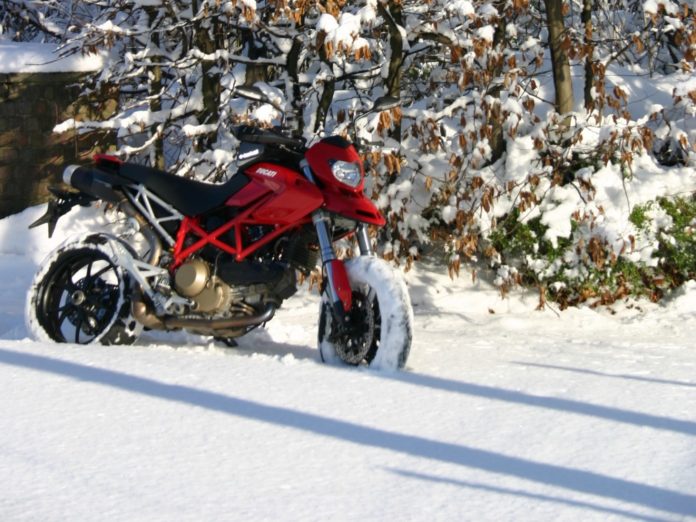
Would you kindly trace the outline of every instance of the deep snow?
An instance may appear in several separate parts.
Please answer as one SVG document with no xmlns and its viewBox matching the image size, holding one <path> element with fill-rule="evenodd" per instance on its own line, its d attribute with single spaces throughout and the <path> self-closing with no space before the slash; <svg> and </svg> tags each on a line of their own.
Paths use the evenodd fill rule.
<svg viewBox="0 0 696 522">
<path fill-rule="evenodd" d="M 454 282 L 427 265 L 406 275 L 415 311 L 414 343 L 406 371 L 394 374 L 321 365 L 315 343 L 319 298 L 305 290 L 290 300 L 268 327 L 244 338 L 237 349 L 222 348 L 208 339 L 180 334 L 148 334 L 132 347 L 87 347 L 38 343 L 27 339 L 22 319 L 26 289 L 43 256 L 73 228 L 77 211 L 62 221 L 52 242 L 45 240 L 46 227 L 28 232 L 25 226 L 43 212 L 39 207 L 0 221 L 0 492 L 0 520 L 13 520 L 607 520 L 696 520 L 696 351 L 692 342 L 696 315 L 696 282 L 662 304 L 637 303 L 601 310 L 535 311 L 537 296 L 515 293 L 505 300 L 485 282 L 464 275 Z"/>
</svg>

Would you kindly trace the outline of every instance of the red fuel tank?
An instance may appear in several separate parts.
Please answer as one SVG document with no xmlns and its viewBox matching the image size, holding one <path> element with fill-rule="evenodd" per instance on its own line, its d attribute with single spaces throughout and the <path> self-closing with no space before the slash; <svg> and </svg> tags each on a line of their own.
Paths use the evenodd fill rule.
<svg viewBox="0 0 696 522">
<path fill-rule="evenodd" d="M 266 201 L 248 217 L 260 224 L 272 224 L 285 225 L 298 221 L 320 207 L 324 202 L 324 198 L 320 190 L 301 174 L 293 170 L 272 163 L 262 162 L 249 167 L 243 172 L 251 178 L 251 182 L 227 200 L 226 205 L 237 207 L 246 207 L 262 199 Z"/>
</svg>

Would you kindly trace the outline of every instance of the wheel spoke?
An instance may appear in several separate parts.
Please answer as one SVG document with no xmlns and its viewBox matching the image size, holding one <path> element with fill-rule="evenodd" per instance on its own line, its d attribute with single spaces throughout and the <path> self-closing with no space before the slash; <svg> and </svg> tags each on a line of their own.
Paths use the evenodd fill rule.
<svg viewBox="0 0 696 522">
<path fill-rule="evenodd" d="M 37 290 L 36 314 L 38 322 L 50 337 L 59 342 L 73 342 L 77 344 L 90 344 L 108 333 L 116 318 L 124 310 L 118 307 L 119 299 L 124 298 L 123 278 L 121 269 L 113 263 L 107 255 L 89 246 L 72 250 L 68 250 L 59 254 L 53 261 L 49 271 Z"/>
<path fill-rule="evenodd" d="M 74 308 L 71 304 L 66 304 L 58 309 L 57 311 L 59 312 L 56 323 L 57 324 L 59 328 L 68 315 L 68 313 Z"/>
<path fill-rule="evenodd" d="M 83 321 L 83 318 L 81 314 L 75 326 L 75 342 L 76 344 L 80 344 L 79 342 L 79 338 L 82 325 Z"/>
<path fill-rule="evenodd" d="M 72 278 L 69 274 L 68 276 L 63 287 L 69 294 L 71 294 L 76 290 L 78 289 L 77 285 L 72 281 Z"/>
<path fill-rule="evenodd" d="M 113 267 L 111 264 L 106 264 L 108 265 L 103 268 L 98 270 L 92 277 L 96 279 L 97 278 L 108 271 L 114 268 Z"/>
</svg>

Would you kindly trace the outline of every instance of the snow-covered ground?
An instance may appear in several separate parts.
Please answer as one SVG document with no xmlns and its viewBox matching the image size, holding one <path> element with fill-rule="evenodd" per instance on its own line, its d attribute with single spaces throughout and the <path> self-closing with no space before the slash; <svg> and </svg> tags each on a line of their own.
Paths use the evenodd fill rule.
<svg viewBox="0 0 696 522">
<path fill-rule="evenodd" d="M 25 227 L 43 210 L 34 208 L 0 222 L 0 468 L 0 520 L 100 520 L 696 520 L 696 282 L 661 305 L 642 303 L 599 310 L 535 311 L 537 296 L 514 294 L 505 300 L 484 282 L 465 276 L 453 282 L 436 270 L 422 266 L 407 276 L 415 310 L 414 346 L 405 372 L 393 374 L 321 365 L 315 345 L 318 298 L 304 290 L 290 300 L 268 327 L 243 339 L 239 348 L 227 349 L 205 338 L 173 334 L 145 335 L 135 347 L 113 347 L 40 344 L 27 339 L 23 321 L 24 294 L 43 256 L 74 224 L 68 216 L 51 242 L 45 241 L 46 227 L 28 232 Z"/>
</svg>

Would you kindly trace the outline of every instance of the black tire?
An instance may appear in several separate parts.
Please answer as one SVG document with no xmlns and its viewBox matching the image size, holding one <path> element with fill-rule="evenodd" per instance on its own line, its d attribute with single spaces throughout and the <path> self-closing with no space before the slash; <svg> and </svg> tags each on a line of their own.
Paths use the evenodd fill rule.
<svg viewBox="0 0 696 522">
<path fill-rule="evenodd" d="M 38 341 L 83 344 L 132 344 L 137 338 L 142 328 L 131 314 L 131 282 L 128 273 L 113 261 L 106 241 L 95 235 L 82 240 L 69 241 L 55 251 L 45 260 L 30 289 L 27 298 L 26 322 L 28 331 Z"/>
<path fill-rule="evenodd" d="M 409 355 L 412 338 L 413 315 L 409 295 L 405 284 L 400 274 L 384 260 L 373 257 L 363 256 L 346 261 L 346 268 L 353 293 L 353 305 L 347 316 L 347 326 L 341 329 L 337 329 L 328 296 L 323 296 L 320 311 L 318 342 L 322 361 L 332 364 L 357 366 L 363 364 L 382 370 L 394 370 L 403 368 Z"/>
</svg>

